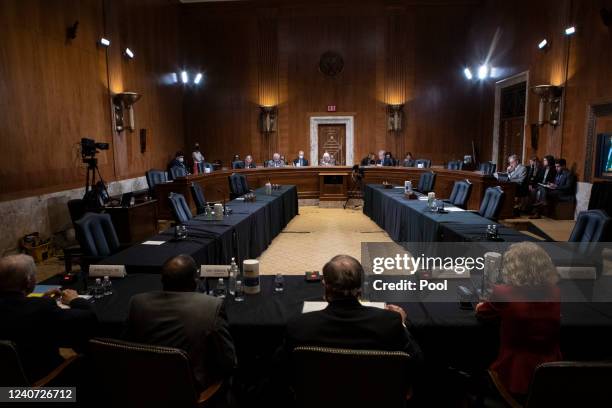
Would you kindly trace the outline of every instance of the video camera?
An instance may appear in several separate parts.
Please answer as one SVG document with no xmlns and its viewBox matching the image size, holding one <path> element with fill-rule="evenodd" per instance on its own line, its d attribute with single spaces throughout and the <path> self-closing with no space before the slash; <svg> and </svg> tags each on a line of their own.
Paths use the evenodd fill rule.
<svg viewBox="0 0 612 408">
<path fill-rule="evenodd" d="M 84 158 L 89 156 L 93 157 L 99 150 L 109 150 L 109 143 L 104 143 L 96 142 L 92 139 L 86 138 L 82 138 L 80 143 L 81 149 L 81 154 Z"/>
</svg>

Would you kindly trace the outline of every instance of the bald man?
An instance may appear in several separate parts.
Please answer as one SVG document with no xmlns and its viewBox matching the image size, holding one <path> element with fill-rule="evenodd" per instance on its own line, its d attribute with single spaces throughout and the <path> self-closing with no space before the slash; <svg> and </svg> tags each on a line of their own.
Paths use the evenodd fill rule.
<svg viewBox="0 0 612 408">
<path fill-rule="evenodd" d="M 193 258 L 188 255 L 178 255 L 167 260 L 162 267 L 161 278 L 163 291 L 150 292 L 137 295 L 132 298 L 129 310 L 127 336 L 129 340 L 143 343 L 180 348 L 189 355 L 195 378 L 201 390 L 206 389 L 209 385 L 230 375 L 236 364 L 235 348 L 230 334 L 222 300 L 205 294 L 196 292 L 198 279 L 198 268 Z"/>
<path fill-rule="evenodd" d="M 84 348 L 88 339 L 93 335 L 97 321 L 89 303 L 72 290 L 54 290 L 46 293 L 41 298 L 27 298 L 36 285 L 36 267 L 32 257 L 24 255 L 12 255 L 0 259 L 0 339 L 9 340 L 15 343 L 27 378 L 32 382 L 39 380 L 63 362 L 58 348 L 62 347 L 73 348 L 78 351 Z M 71 308 L 63 309 L 58 306 L 58 301 Z"/>
</svg>

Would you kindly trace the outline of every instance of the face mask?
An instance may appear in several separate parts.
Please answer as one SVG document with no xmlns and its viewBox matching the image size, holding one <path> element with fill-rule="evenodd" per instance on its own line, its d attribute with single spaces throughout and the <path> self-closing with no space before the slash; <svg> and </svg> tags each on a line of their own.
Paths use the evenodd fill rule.
<svg viewBox="0 0 612 408">
<path fill-rule="evenodd" d="M 299 159 L 303 159 L 304 157 L 304 155 L 299 155 Z"/>
<path fill-rule="evenodd" d="M 179 157 L 178 160 L 178 161 L 182 163 L 183 161 L 184 163 L 184 158 L 183 157 Z"/>
</svg>

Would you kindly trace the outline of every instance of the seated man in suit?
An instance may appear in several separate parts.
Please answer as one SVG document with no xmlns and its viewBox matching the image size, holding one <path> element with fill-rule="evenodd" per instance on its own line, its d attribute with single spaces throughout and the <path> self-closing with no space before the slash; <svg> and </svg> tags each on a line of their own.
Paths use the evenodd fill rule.
<svg viewBox="0 0 612 408">
<path fill-rule="evenodd" d="M 268 161 L 268 167 L 283 167 L 285 166 L 285 162 L 282 160 L 281 159 L 281 155 L 278 153 L 274 153 L 273 155 L 273 159 Z"/>
<path fill-rule="evenodd" d="M 236 365 L 236 356 L 233 341 L 229 331 L 222 300 L 208 295 L 196 292 L 198 276 L 198 269 L 194 260 L 189 255 L 178 255 L 166 261 L 162 267 L 161 276 L 163 291 L 159 291 L 139 294 L 132 298 L 129 311 L 126 337 L 131 341 L 178 348 L 184 350 L 189 356 L 197 384 L 204 390 L 210 385 L 229 376 Z"/>
<path fill-rule="evenodd" d="M 87 300 L 78 297 L 76 290 L 55 290 L 47 292 L 41 297 L 27 297 L 36 287 L 36 267 L 32 257 L 24 255 L 12 255 L 0 259 L 0 339 L 9 340 L 15 343 L 26 376 L 32 383 L 44 377 L 64 361 L 59 352 L 60 347 L 73 348 L 78 351 L 84 349 L 88 340 L 93 334 L 98 321 Z M 59 308 L 58 299 L 63 305 L 68 305 L 70 309 Z"/>
<path fill-rule="evenodd" d="M 415 165 L 415 160 L 411 152 L 407 152 L 404 159 L 403 158 L 402 165 L 404 167 L 414 167 Z"/>
<path fill-rule="evenodd" d="M 299 167 L 308 166 L 309 164 L 308 158 L 307 160 L 304 155 L 304 151 L 300 150 L 298 153 L 298 157 L 293 161 L 293 165 L 297 167 Z"/>
<path fill-rule="evenodd" d="M 375 165 L 376 163 L 376 157 L 374 153 L 369 153 L 368 155 L 361 160 L 361 166 L 366 166 Z"/>
<path fill-rule="evenodd" d="M 246 156 L 245 157 L 244 164 L 244 168 L 250 169 L 251 168 L 256 168 L 256 164 L 253 159 L 252 156 L 253 155 L 248 155 Z"/>
<path fill-rule="evenodd" d="M 513 183 L 522 184 L 527 176 L 527 171 L 526 167 L 521 164 L 519 160 L 517 155 L 513 154 L 508 157 L 507 177 L 507 181 Z M 498 178 L 498 173 L 495 173 L 495 177 Z"/>
<path fill-rule="evenodd" d="M 535 212 L 531 218 L 539 218 L 541 213 L 546 212 L 559 201 L 570 201 L 575 199 L 576 179 L 574 175 L 567 167 L 566 160 L 560 157 L 555 163 L 555 177 L 554 182 L 550 182 L 545 186 L 540 186 L 538 190 L 538 201 L 534 204 Z"/>
<path fill-rule="evenodd" d="M 390 152 L 387 152 L 381 149 L 378 153 L 378 159 L 375 164 L 377 165 L 375 166 L 393 166 L 393 160 Z"/>
<path fill-rule="evenodd" d="M 422 358 L 420 348 L 406 328 L 406 313 L 398 306 L 388 305 L 386 310 L 362 306 L 359 301 L 364 270 L 358 260 L 347 255 L 338 255 L 331 259 L 323 268 L 323 283 L 326 300 L 330 303 L 324 310 L 302 314 L 287 323 L 285 343 L 285 352 L 290 353 L 296 346 L 321 346 L 343 348 L 396 351 L 405 351 L 418 361 Z"/>
<path fill-rule="evenodd" d="M 322 156 L 320 163 L 319 162 L 320 166 L 334 166 L 335 164 L 335 160 L 331 154 L 329 152 L 325 151 Z"/>
<path fill-rule="evenodd" d="M 181 151 L 177 151 L 174 158 L 169 164 L 168 167 L 168 175 L 169 179 L 173 179 L 172 173 L 171 169 L 176 167 L 184 169 L 185 173 L 189 175 L 189 173 L 185 164 L 184 155 L 185 154 Z"/>
</svg>

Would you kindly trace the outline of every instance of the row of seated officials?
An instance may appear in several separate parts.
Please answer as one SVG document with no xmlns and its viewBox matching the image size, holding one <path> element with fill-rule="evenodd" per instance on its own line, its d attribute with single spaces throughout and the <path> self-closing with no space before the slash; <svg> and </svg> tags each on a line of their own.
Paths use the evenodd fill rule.
<svg viewBox="0 0 612 408">
<path fill-rule="evenodd" d="M 547 253 L 536 244 L 525 242 L 512 245 L 504 255 L 503 270 L 504 283 L 496 285 L 490 300 L 476 305 L 476 318 L 499 321 L 500 327 L 500 346 L 497 358 L 490 367 L 495 379 L 519 402 L 525 399 L 535 369 L 539 364 L 561 360 L 560 342 L 560 293 L 557 285 L 557 272 Z M 166 260 L 161 272 L 163 290 L 135 295 L 131 299 L 125 337 L 128 341 L 183 349 L 189 357 L 195 381 L 201 391 L 217 380 L 229 380 L 238 363 L 234 342 L 230 333 L 222 299 L 197 292 L 198 282 L 197 265 L 189 255 L 179 255 Z M 274 368 L 271 380 L 277 397 L 291 398 L 280 390 L 288 389 L 284 373 L 293 349 L 299 346 L 312 346 L 405 352 L 409 355 L 416 371 L 411 381 L 419 377 L 427 358 L 411 334 L 410 318 L 400 306 L 388 305 L 385 310 L 361 305 L 359 299 L 364 271 L 358 260 L 346 255 L 337 255 L 323 266 L 323 294 L 329 305 L 324 310 L 298 315 L 287 323 L 284 343 L 271 363 Z M 28 297 L 36 285 L 36 266 L 31 257 L 24 255 L 12 255 L 0 259 L 0 340 L 9 340 L 15 344 L 27 378 L 33 383 L 62 363 L 58 348 L 69 347 L 79 352 L 87 351 L 87 341 L 98 332 L 97 319 L 89 302 L 79 297 L 74 290 L 54 290 L 39 298 Z M 524 299 L 524 293 L 541 292 L 547 302 L 506 301 L 510 299 Z M 411 394 L 418 397 L 419 390 L 416 384 Z M 59 308 L 58 301 L 71 308 Z M 166 372 L 159 375 L 172 376 Z"/>
</svg>

